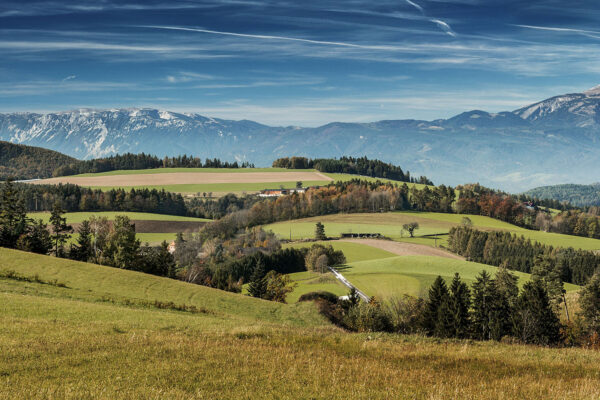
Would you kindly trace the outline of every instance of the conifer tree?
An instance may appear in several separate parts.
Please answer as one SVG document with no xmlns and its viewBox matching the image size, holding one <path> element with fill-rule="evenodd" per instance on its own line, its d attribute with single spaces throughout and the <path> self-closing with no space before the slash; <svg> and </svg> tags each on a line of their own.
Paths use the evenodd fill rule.
<svg viewBox="0 0 600 400">
<path fill-rule="evenodd" d="M 109 236 L 104 256 L 106 257 L 108 264 L 114 267 L 126 269 L 137 270 L 139 266 L 138 264 L 140 251 L 141 242 L 136 238 L 135 225 L 131 223 L 129 217 L 125 216 L 116 216 L 113 222 L 113 229 Z"/>
<path fill-rule="evenodd" d="M 51 236 L 53 243 L 54 248 L 53 251 L 56 257 L 62 257 L 64 254 L 64 245 L 69 237 L 70 237 L 69 233 L 72 232 L 72 226 L 67 225 L 65 216 L 63 218 L 64 211 L 60 203 L 56 202 L 53 207 L 50 218 L 50 223 L 52 230 Z"/>
<path fill-rule="evenodd" d="M 562 272 L 559 264 L 556 263 L 556 259 L 549 255 L 545 255 L 536 257 L 534 266 L 531 272 L 533 280 L 539 280 L 544 287 L 553 306 L 556 311 L 562 302 L 564 287 L 562 279 Z"/>
<path fill-rule="evenodd" d="M 493 282 L 489 274 L 484 269 L 477 277 L 475 282 L 473 285 L 473 308 L 472 319 L 473 333 L 476 338 L 484 340 L 490 340 L 490 316 L 493 308 L 494 296 Z"/>
<path fill-rule="evenodd" d="M 267 281 L 266 274 L 263 262 L 260 260 L 258 260 L 253 273 L 250 279 L 248 290 L 250 296 L 259 298 L 263 298 L 267 291 Z"/>
<path fill-rule="evenodd" d="M 560 342 L 560 323 L 556 315 L 553 310 L 545 288 L 542 282 L 538 280 L 528 282 L 524 285 L 523 290 L 517 302 L 515 313 L 514 335 L 526 343 L 544 345 L 551 345 Z"/>
<path fill-rule="evenodd" d="M 464 338 L 468 336 L 470 329 L 470 320 L 469 311 L 471 303 L 471 295 L 468 286 L 463 282 L 462 282 L 458 273 L 456 273 L 450 287 L 450 292 L 449 311 L 451 315 L 452 325 L 452 337 Z"/>
<path fill-rule="evenodd" d="M 80 225 L 77 231 L 79 235 L 77 239 L 77 243 L 76 247 L 72 250 L 73 254 L 71 257 L 76 259 L 80 261 L 87 261 L 91 258 L 93 254 L 92 231 L 90 222 L 88 220 L 84 220 Z"/>
<path fill-rule="evenodd" d="M 590 333 L 596 332 L 596 333 L 600 334 L 600 270 L 592 277 L 587 285 L 580 292 L 579 302 L 581 309 L 581 315 L 583 316 L 586 327 Z"/>
<path fill-rule="evenodd" d="M 325 229 L 324 225 L 320 222 L 317 222 L 315 228 L 315 239 L 318 240 L 326 240 L 327 238 L 325 233 Z"/>
<path fill-rule="evenodd" d="M 432 285 L 429 290 L 429 297 L 426 306 L 423 319 L 423 329 L 430 335 L 435 334 L 436 327 L 438 324 L 439 315 L 439 310 L 443 303 L 449 301 L 449 295 L 446 283 L 442 277 L 438 276 Z"/>
<path fill-rule="evenodd" d="M 518 277 L 514 274 L 509 271 L 505 263 L 501 265 L 496 273 L 495 278 L 496 287 L 499 293 L 505 297 L 508 302 L 510 306 L 514 306 L 518 297 L 519 291 L 518 284 Z"/>
<path fill-rule="evenodd" d="M 18 196 L 16 188 L 11 180 L 7 180 L 2 187 L 0 194 L 0 246 L 5 247 L 14 248 L 20 236 L 26 233 L 29 221 L 27 217 L 24 202 Z"/>
</svg>

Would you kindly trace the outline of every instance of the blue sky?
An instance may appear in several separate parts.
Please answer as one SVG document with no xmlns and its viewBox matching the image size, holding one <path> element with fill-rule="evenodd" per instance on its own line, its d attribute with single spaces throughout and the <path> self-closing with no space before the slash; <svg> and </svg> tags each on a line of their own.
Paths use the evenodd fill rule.
<svg viewBox="0 0 600 400">
<path fill-rule="evenodd" d="M 521 0 L 345 0 L 310 0 L 104 1 L 1 1 L 0 6 L 0 112 L 27 111 L 47 112 L 82 108 L 153 107 L 232 119 L 250 119 L 267 124 L 315 126 L 332 121 L 373 121 L 385 119 L 443 119 L 466 110 L 481 109 L 492 112 L 511 110 L 557 94 L 582 91 L 600 83 L 600 4 L 595 0 Z"/>
</svg>

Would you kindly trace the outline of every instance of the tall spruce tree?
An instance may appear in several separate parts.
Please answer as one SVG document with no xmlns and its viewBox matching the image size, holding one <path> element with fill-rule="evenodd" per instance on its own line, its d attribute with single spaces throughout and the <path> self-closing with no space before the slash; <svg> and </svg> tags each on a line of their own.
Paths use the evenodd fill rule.
<svg viewBox="0 0 600 400">
<path fill-rule="evenodd" d="M 579 302 L 581 309 L 581 314 L 584 318 L 584 322 L 589 333 L 595 333 L 600 334 L 600 270 L 592 277 L 587 285 L 580 292 Z"/>
<path fill-rule="evenodd" d="M 427 334 L 432 335 L 436 334 L 436 326 L 438 325 L 439 315 L 439 311 L 443 303 L 446 302 L 446 307 L 449 300 L 449 294 L 447 286 L 444 280 L 441 276 L 438 276 L 432 285 L 429 290 L 429 297 L 426 306 L 423 318 L 423 328 Z"/>
<path fill-rule="evenodd" d="M 551 345 L 560 342 L 560 323 L 558 318 L 553 310 L 546 289 L 540 280 L 527 282 L 524 286 L 521 294 L 518 299 L 515 311 L 514 335 L 525 343 L 544 345 Z"/>
<path fill-rule="evenodd" d="M 469 313 L 471 302 L 471 295 L 468 286 L 463 282 L 462 282 L 458 273 L 456 273 L 450 287 L 450 292 L 449 311 L 451 316 L 452 326 L 452 337 L 464 338 L 468 336 L 470 331 L 470 317 Z"/>
<path fill-rule="evenodd" d="M 267 280 L 265 268 L 263 262 L 259 259 L 256 265 L 248 286 L 248 291 L 251 297 L 263 298 L 266 295 L 268 282 Z"/>
<path fill-rule="evenodd" d="M 534 266 L 531 272 L 533 280 L 539 280 L 545 288 L 549 298 L 552 304 L 555 308 L 556 311 L 563 298 L 564 285 L 562 279 L 562 271 L 555 258 L 549 255 L 542 255 L 535 258 Z"/>
<path fill-rule="evenodd" d="M 80 225 L 77 231 L 79 235 L 77 239 L 77 245 L 72 249 L 71 253 L 72 253 L 71 257 L 80 261 L 87 261 L 93 256 L 94 252 L 92 238 L 92 228 L 90 223 L 87 219 L 80 224 Z"/>
<path fill-rule="evenodd" d="M 511 307 L 515 305 L 517 299 L 519 294 L 518 281 L 518 277 L 514 274 L 509 271 L 505 263 L 498 268 L 495 277 L 495 281 L 498 292 L 506 298 L 508 302 Z"/>
<path fill-rule="evenodd" d="M 325 229 L 324 225 L 320 222 L 317 222 L 315 228 L 315 239 L 318 240 L 326 240 L 327 238 L 325 233 Z"/>
<path fill-rule="evenodd" d="M 494 296 L 495 294 L 494 285 L 490 275 L 484 270 L 476 277 L 476 280 L 473 285 L 473 305 L 472 320 L 473 334 L 476 339 L 489 340 L 490 338 L 490 318 L 492 314 L 492 310 L 494 305 Z"/>
<path fill-rule="evenodd" d="M 26 209 L 23 200 L 19 198 L 16 188 L 11 180 L 7 180 L 2 186 L 2 190 L 0 193 L 0 246 L 12 248 L 16 247 L 19 237 L 27 232 L 29 221 L 26 214 Z"/>
<path fill-rule="evenodd" d="M 64 211 L 60 203 L 56 202 L 53 207 L 50 218 L 50 223 L 52 230 L 51 236 L 53 243 L 53 251 L 56 257 L 62 257 L 64 254 L 64 245 L 69 237 L 70 237 L 69 233 L 72 232 L 72 227 L 67 225 L 65 216 L 63 218 Z"/>
</svg>

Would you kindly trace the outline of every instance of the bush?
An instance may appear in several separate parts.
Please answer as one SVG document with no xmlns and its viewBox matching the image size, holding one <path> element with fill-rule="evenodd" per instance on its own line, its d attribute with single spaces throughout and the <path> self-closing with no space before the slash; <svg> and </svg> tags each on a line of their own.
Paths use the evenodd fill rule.
<svg viewBox="0 0 600 400">
<path fill-rule="evenodd" d="M 389 317 L 379 303 L 373 302 L 367 303 L 360 303 L 350 308 L 345 316 L 343 320 L 345 327 L 350 330 L 358 332 L 369 332 L 392 331 L 392 324 Z"/>
<path fill-rule="evenodd" d="M 331 245 L 325 246 L 318 244 L 314 244 L 308 251 L 305 258 L 305 263 L 307 270 L 321 272 L 325 272 L 327 266 L 332 266 L 344 264 L 346 263 L 346 259 L 342 251 L 335 251 Z M 325 255 L 328 260 L 325 266 L 325 259 L 319 257 Z"/>
<path fill-rule="evenodd" d="M 401 297 L 396 297 L 391 299 L 386 305 L 386 311 L 389 316 L 392 327 L 395 332 L 406 334 L 421 333 L 425 331 L 422 329 L 423 323 L 423 317 L 426 307 L 426 303 L 424 299 L 410 296 L 408 295 L 404 295 Z"/>
<path fill-rule="evenodd" d="M 323 300 L 327 301 L 335 305 L 338 301 L 338 296 L 330 292 L 322 291 L 318 291 L 316 292 L 312 292 L 306 293 L 300 296 L 298 302 L 310 301 Z"/>
</svg>

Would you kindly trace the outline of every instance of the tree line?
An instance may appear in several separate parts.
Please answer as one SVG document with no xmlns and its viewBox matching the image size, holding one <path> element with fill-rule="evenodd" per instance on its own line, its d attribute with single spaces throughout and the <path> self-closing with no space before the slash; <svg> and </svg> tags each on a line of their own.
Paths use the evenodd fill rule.
<svg viewBox="0 0 600 400">
<path fill-rule="evenodd" d="M 455 194 L 453 189 L 442 185 L 437 187 L 418 189 L 414 187 L 410 188 L 405 184 L 400 186 L 392 183 L 372 182 L 356 179 L 348 182 L 337 182 L 324 187 L 310 189 L 303 193 L 297 193 L 272 199 L 266 199 L 255 203 L 248 209 L 236 211 L 226 215 L 222 218 L 204 226 L 203 231 L 213 237 L 232 237 L 239 231 L 249 227 L 280 221 L 338 213 L 383 212 L 402 210 L 411 210 L 435 212 L 451 212 Z"/>
<path fill-rule="evenodd" d="M 146 212 L 173 215 L 188 215 L 188 210 L 183 197 L 179 194 L 153 189 L 132 189 L 126 190 L 121 188 L 104 191 L 97 189 L 92 189 L 70 184 L 48 185 L 40 185 L 7 182 L 3 185 L 10 185 L 17 193 L 17 197 L 23 201 L 23 205 L 26 211 L 51 211 L 57 202 L 67 212 L 92 211 L 117 211 Z"/>
<path fill-rule="evenodd" d="M 28 217 L 24 201 L 18 197 L 18 193 L 10 182 L 2 186 L 0 193 L 0 247 L 11 248 L 41 254 L 51 254 L 58 257 L 144 272 L 162 276 L 175 277 L 175 260 L 168 250 L 166 241 L 157 247 L 143 246 L 136 236 L 134 225 L 127 216 L 116 216 L 112 223 L 105 218 L 93 217 L 81 223 L 77 230 L 77 237 L 74 242 L 68 243 L 74 231 L 63 215 L 65 211 L 59 203 L 54 203 L 48 225 L 41 220 L 35 220 Z"/>
<path fill-rule="evenodd" d="M 598 208 L 590 207 L 587 212 L 573 207 L 566 203 L 555 204 L 554 200 L 539 200 L 523 195 L 514 196 L 501 192 L 491 190 L 478 185 L 457 186 L 460 193 L 455 208 L 457 213 L 487 216 L 511 223 L 524 228 L 592 238 L 600 238 L 600 222 Z M 548 208 L 563 210 L 555 215 Z"/>
<path fill-rule="evenodd" d="M 495 231 L 489 232 L 477 230 L 467 226 L 452 227 L 448 237 L 448 246 L 450 250 L 467 258 L 468 260 L 495 266 L 503 266 L 513 270 L 529 273 L 542 266 L 552 273 L 557 275 L 562 281 L 580 285 L 586 284 L 600 266 L 600 256 L 591 251 L 579 250 L 571 248 L 554 248 L 508 232 Z"/>
<path fill-rule="evenodd" d="M 273 162 L 272 166 L 276 168 L 297 169 L 316 169 L 322 172 L 337 173 L 341 173 L 366 176 L 389 179 L 404 182 L 420 183 L 430 185 L 434 184 L 427 178 L 422 176 L 417 179 L 411 176 L 409 171 L 404 172 L 401 167 L 378 160 L 371 160 L 366 157 L 361 157 L 357 158 L 344 156 L 339 159 L 311 159 L 304 157 L 287 157 L 278 159 Z"/>
<path fill-rule="evenodd" d="M 235 162 L 222 161 L 218 158 L 202 160 L 198 157 L 185 155 L 174 157 L 168 157 L 160 158 L 156 156 L 143 153 L 139 154 L 126 153 L 107 157 L 89 160 L 76 160 L 60 166 L 54 169 L 52 175 L 56 177 L 81 174 L 86 173 L 96 173 L 120 170 L 130 170 L 164 168 L 252 168 L 255 166 L 248 162 Z"/>
<path fill-rule="evenodd" d="M 440 275 L 435 279 L 424 299 L 406 295 L 381 302 L 374 298 L 368 303 L 360 302 L 355 291 L 351 291 L 346 301 L 328 292 L 311 292 L 300 297 L 300 301 L 316 301 L 321 312 L 333 322 L 351 331 L 366 332 L 380 331 L 407 334 L 423 334 L 434 337 L 447 338 L 505 341 L 548 346 L 579 346 L 600 348 L 600 273 L 596 273 L 590 281 L 581 291 L 579 299 L 580 311 L 569 318 L 566 324 L 561 323 L 559 316 L 559 304 L 553 296 L 551 286 L 543 275 L 535 275 L 519 289 L 518 278 L 505 268 L 499 268 L 494 277 L 484 270 L 477 276 L 471 286 L 464 282 L 457 272 L 449 285 Z"/>
</svg>

